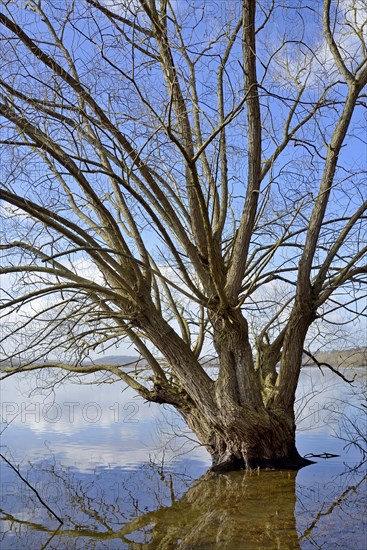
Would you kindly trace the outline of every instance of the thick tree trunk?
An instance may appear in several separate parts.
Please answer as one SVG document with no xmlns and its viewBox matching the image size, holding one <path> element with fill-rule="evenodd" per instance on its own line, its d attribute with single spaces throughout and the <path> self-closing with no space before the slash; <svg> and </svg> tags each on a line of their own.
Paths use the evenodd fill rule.
<svg viewBox="0 0 367 550">
<path fill-rule="evenodd" d="M 227 428 L 225 432 L 215 432 L 213 439 L 214 443 L 212 455 L 213 463 L 212 470 L 221 471 L 245 468 L 297 469 L 311 463 L 299 455 L 295 445 L 295 433 L 283 424 L 273 419 L 270 426 L 264 426 L 262 422 L 258 424 L 252 420 L 250 425 L 241 430 L 236 426 L 231 429 Z"/>
<path fill-rule="evenodd" d="M 264 398 L 264 388 L 261 381 L 261 373 L 255 368 L 248 336 L 247 324 L 239 310 L 228 308 L 213 318 L 214 339 L 219 361 L 219 373 L 217 381 L 211 380 L 196 358 L 177 336 L 167 323 L 159 323 L 159 318 L 154 318 L 154 309 L 149 316 L 150 338 L 163 353 L 177 378 L 176 387 L 167 386 L 164 382 L 162 387 L 156 387 L 156 394 L 151 396 L 151 400 L 170 403 L 178 410 L 188 425 L 211 455 L 213 464 L 212 469 L 217 471 L 234 470 L 244 468 L 298 469 L 310 463 L 298 454 L 295 444 L 295 426 L 293 408 L 293 400 L 285 406 L 278 402 L 271 405 Z"/>
<path fill-rule="evenodd" d="M 264 410 L 260 412 L 253 410 L 236 407 L 235 411 L 222 410 L 218 416 L 214 425 L 206 420 L 204 414 L 198 415 L 197 411 L 185 411 L 183 416 L 200 441 L 204 444 L 212 456 L 212 471 L 224 471 L 251 468 L 292 469 L 299 469 L 313 462 L 300 456 L 295 446 L 295 426 L 292 414 L 277 413 Z"/>
</svg>

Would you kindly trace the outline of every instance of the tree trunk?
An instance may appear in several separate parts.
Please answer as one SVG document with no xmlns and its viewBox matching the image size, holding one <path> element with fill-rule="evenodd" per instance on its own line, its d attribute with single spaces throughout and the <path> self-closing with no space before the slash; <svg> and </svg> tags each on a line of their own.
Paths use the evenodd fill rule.
<svg viewBox="0 0 367 550">
<path fill-rule="evenodd" d="M 295 446 L 295 426 L 293 413 L 287 414 L 283 412 L 268 411 L 264 409 L 261 412 L 237 406 L 235 410 L 222 409 L 218 415 L 215 424 L 207 421 L 204 413 L 199 414 L 195 409 L 181 413 L 187 423 L 198 438 L 206 447 L 212 458 L 212 471 L 225 471 L 252 468 L 291 469 L 299 469 L 313 462 L 300 456 Z"/>
<path fill-rule="evenodd" d="M 293 407 L 293 401 L 286 406 L 272 400 L 266 401 L 260 374 L 255 368 L 248 336 L 247 324 L 239 310 L 228 308 L 212 321 L 214 329 L 214 339 L 219 361 L 219 375 L 216 381 L 212 381 L 188 347 L 183 347 L 181 342 L 168 324 L 159 323 L 159 318 L 154 318 L 154 309 L 149 316 L 151 334 L 150 337 L 165 356 L 177 378 L 177 388 L 169 393 L 166 387 L 159 388 L 155 400 L 159 402 L 169 402 L 178 410 L 190 428 L 212 456 L 212 469 L 217 471 L 233 470 L 245 468 L 297 469 L 311 463 L 298 454 L 295 444 L 295 427 Z"/>
</svg>

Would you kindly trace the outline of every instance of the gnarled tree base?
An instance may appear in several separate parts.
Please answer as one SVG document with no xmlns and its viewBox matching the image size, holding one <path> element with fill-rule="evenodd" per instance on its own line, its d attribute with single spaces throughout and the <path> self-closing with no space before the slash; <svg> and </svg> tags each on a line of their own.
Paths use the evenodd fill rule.
<svg viewBox="0 0 367 550">
<path fill-rule="evenodd" d="M 218 472 L 225 472 L 243 469 L 249 469 L 254 468 L 277 470 L 298 470 L 304 467 L 316 463 L 303 457 L 295 450 L 295 454 L 284 457 L 270 458 L 255 457 L 247 461 L 243 458 L 234 456 L 230 457 L 225 460 L 219 460 L 215 457 L 213 457 L 213 464 L 209 471 Z"/>
<path fill-rule="evenodd" d="M 287 414 L 283 411 L 246 409 L 239 407 L 229 411 L 223 409 L 214 422 L 208 420 L 203 414 L 198 415 L 194 408 L 186 412 L 185 417 L 187 422 L 206 447 L 212 458 L 211 472 L 224 472 L 234 470 L 258 468 L 265 469 L 280 469 L 297 470 L 314 463 L 298 454 L 295 443 L 295 425 L 292 411 Z"/>
</svg>

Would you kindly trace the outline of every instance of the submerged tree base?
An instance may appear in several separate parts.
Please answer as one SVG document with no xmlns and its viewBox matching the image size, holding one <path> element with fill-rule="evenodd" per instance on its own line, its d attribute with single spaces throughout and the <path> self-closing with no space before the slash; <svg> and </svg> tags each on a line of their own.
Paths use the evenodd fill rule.
<svg viewBox="0 0 367 550">
<path fill-rule="evenodd" d="M 254 458 L 247 462 L 242 458 L 233 457 L 223 462 L 215 462 L 214 460 L 210 471 L 215 472 L 226 472 L 247 469 L 257 469 L 255 468 L 274 470 L 299 470 L 316 462 L 300 456 L 297 452 L 297 455 L 281 458 Z"/>
<path fill-rule="evenodd" d="M 224 402 L 217 417 L 209 410 L 204 411 L 192 406 L 181 412 L 186 422 L 197 437 L 211 455 L 212 463 L 210 471 L 215 472 L 223 472 L 253 469 L 290 470 L 298 470 L 315 462 L 300 455 L 296 447 L 296 430 L 293 409 L 286 410 L 236 406 Z"/>
<path fill-rule="evenodd" d="M 211 440 L 211 448 L 207 449 L 211 452 L 212 462 L 211 471 L 222 472 L 245 469 L 298 470 L 315 462 L 301 456 L 296 448 L 295 431 L 295 423 L 290 416 L 266 412 L 256 417 L 254 412 L 251 421 L 248 425 L 248 413 L 245 421 L 235 418 L 230 429 L 226 425 L 226 430 L 217 431 Z"/>
</svg>

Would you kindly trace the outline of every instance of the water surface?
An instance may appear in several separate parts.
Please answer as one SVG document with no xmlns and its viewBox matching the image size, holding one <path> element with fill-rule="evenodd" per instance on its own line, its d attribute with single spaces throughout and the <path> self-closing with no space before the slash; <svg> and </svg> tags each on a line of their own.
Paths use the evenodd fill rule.
<svg viewBox="0 0 367 550">
<path fill-rule="evenodd" d="M 2 409 L 2 425 L 1 452 L 36 490 L 38 495 L 2 460 L 1 465 L 1 549 L 72 549 L 135 548 L 184 549 L 341 548 L 363 550 L 367 548 L 365 513 L 366 500 L 365 471 L 362 452 L 365 417 L 363 417 L 365 380 L 361 368 L 354 387 L 349 387 L 330 372 L 321 373 L 317 368 L 303 369 L 297 404 L 298 426 L 297 445 L 301 455 L 331 453 L 341 456 L 314 459 L 317 463 L 298 472 L 252 471 L 218 475 L 206 474 L 210 461 L 208 455 L 169 407 L 146 403 L 120 384 L 83 386 L 69 383 L 43 395 L 28 395 L 34 383 L 30 377 L 6 380 L 1 387 Z M 62 526 L 38 497 L 63 521 Z"/>
</svg>

